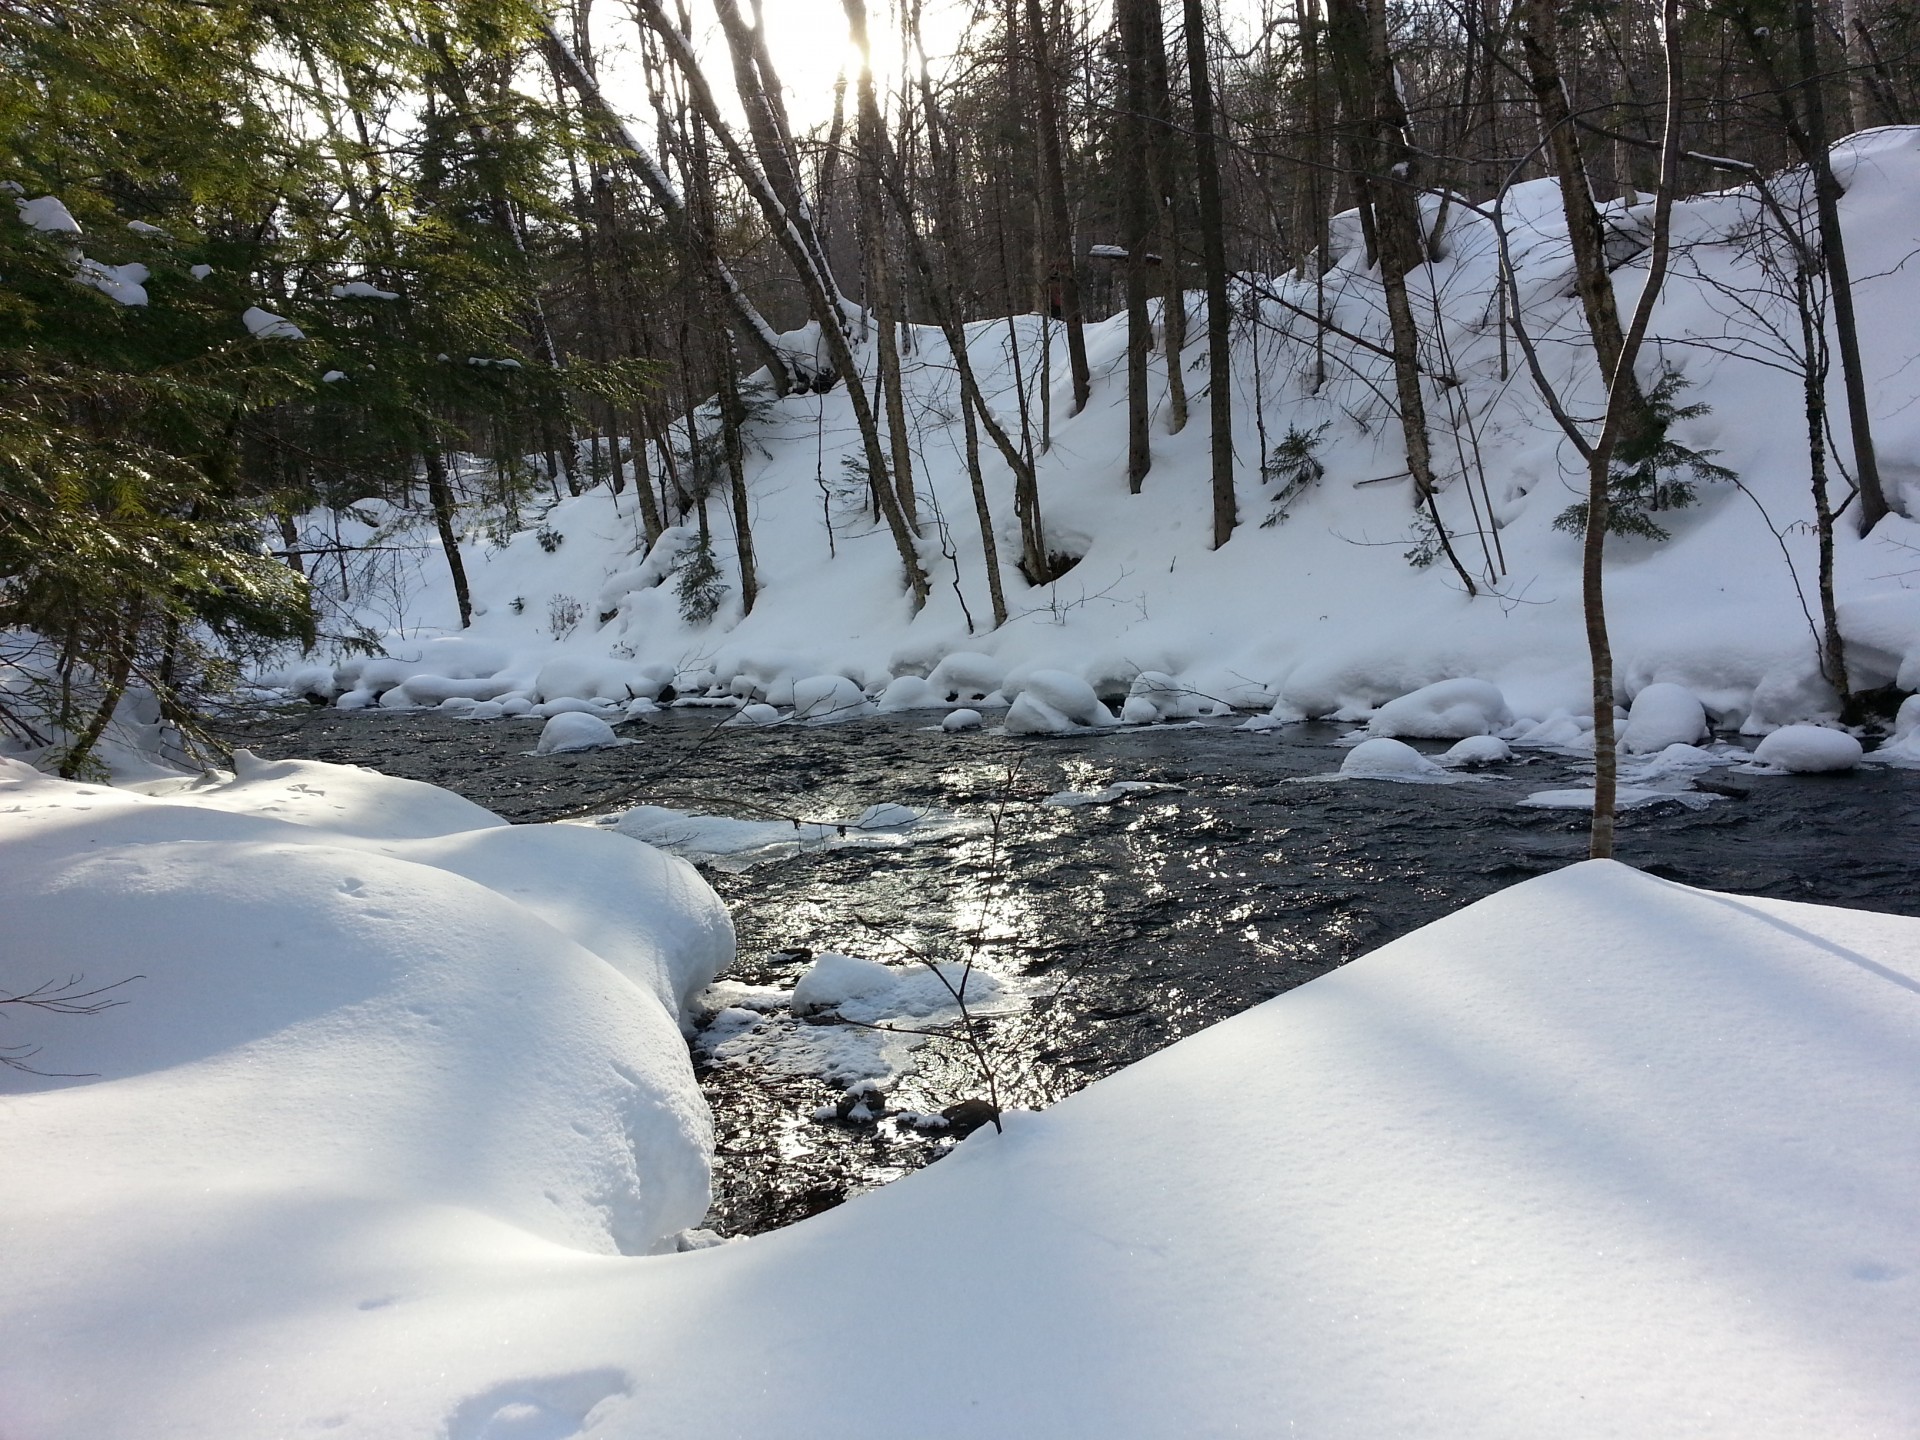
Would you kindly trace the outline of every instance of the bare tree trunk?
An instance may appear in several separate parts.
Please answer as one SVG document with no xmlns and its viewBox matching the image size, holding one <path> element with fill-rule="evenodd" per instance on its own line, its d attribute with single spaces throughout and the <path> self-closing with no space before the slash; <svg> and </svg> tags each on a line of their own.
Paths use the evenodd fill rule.
<svg viewBox="0 0 1920 1440">
<path fill-rule="evenodd" d="M 1062 89 L 1040 0 L 1025 0 L 1027 33 L 1036 89 L 1036 117 L 1040 142 L 1047 227 L 1047 252 L 1052 284 L 1058 288 L 1061 317 L 1066 326 L 1070 367 L 1074 392 L 1074 414 L 1083 411 L 1090 397 L 1090 369 L 1085 348 L 1083 311 L 1066 189 L 1059 104 Z"/>
<path fill-rule="evenodd" d="M 1663 34 L 1666 62 L 1665 126 L 1648 275 L 1609 382 L 1606 412 L 1601 434 L 1588 455 L 1588 510 L 1583 545 L 1582 596 L 1590 659 L 1594 729 L 1595 793 L 1589 853 L 1595 860 L 1613 857 L 1618 764 L 1612 653 L 1604 602 L 1604 551 L 1611 487 L 1611 462 L 1631 418 L 1633 394 L 1629 381 L 1668 268 L 1670 230 L 1682 130 L 1680 40 L 1678 34 L 1681 0 L 1663 0 Z"/>
<path fill-rule="evenodd" d="M 766 366 L 777 393 L 790 393 L 808 388 L 778 344 L 774 332 L 713 248 L 701 245 L 682 196 L 648 150 L 636 140 L 577 58 L 549 25 L 542 35 L 542 46 L 556 75 L 573 88 L 611 147 L 667 217 L 669 229 L 691 269 L 706 276 L 736 320 L 736 334 L 755 361 Z"/>
<path fill-rule="evenodd" d="M 423 445 L 423 461 L 427 477 L 429 501 L 450 573 L 462 628 L 470 627 L 472 615 L 470 593 L 455 524 L 455 501 L 442 453 L 436 444 Z"/>
<path fill-rule="evenodd" d="M 1150 268 L 1147 254 L 1153 231 L 1153 209 L 1147 153 L 1151 140 L 1148 123 L 1149 101 L 1146 71 L 1147 27 L 1158 24 L 1159 0 L 1116 0 L 1115 10 L 1124 69 L 1123 94 L 1115 145 L 1122 165 L 1122 200 L 1125 229 L 1128 330 L 1127 366 L 1128 386 L 1128 491 L 1138 494 L 1151 467 L 1149 365 L 1152 342 L 1148 296 Z"/>
<path fill-rule="evenodd" d="M 1566 0 L 1524 0 L 1520 8 L 1522 48 L 1541 128 L 1554 162 L 1575 268 L 1575 281 L 1602 376 L 1611 377 L 1617 369 L 1624 337 L 1605 249 L 1605 229 L 1593 196 L 1583 150 L 1560 69 L 1560 8 Z M 1645 401 L 1635 376 L 1626 375 L 1631 422 L 1637 426 L 1644 417 Z"/>
<path fill-rule="evenodd" d="M 1198 177 L 1199 215 L 1208 309 L 1208 356 L 1213 544 L 1216 549 L 1228 542 L 1237 521 L 1233 458 L 1232 415 L 1231 324 L 1224 242 L 1224 219 L 1221 199 L 1211 79 L 1207 60 L 1204 0 L 1185 0 L 1185 33 Z"/>
<path fill-rule="evenodd" d="M 844 329 L 846 315 L 840 307 L 838 286 L 818 272 L 813 258 L 818 246 L 809 247 L 802 235 L 811 228 L 805 216 L 788 212 L 726 124 L 689 42 L 673 27 L 654 0 L 635 0 L 635 15 L 657 33 L 679 69 L 700 116 L 726 149 L 731 163 L 756 202 L 777 245 L 786 256 L 801 284 L 837 371 L 847 378 L 847 393 L 861 434 L 870 475 L 886 476 L 888 463 L 875 415 L 858 380 L 858 368 Z M 912 532 L 888 484 L 875 487 L 902 563 L 904 578 L 916 609 L 925 604 L 930 589 Z M 865 16 L 863 0 L 847 0 L 850 21 L 864 34 Z"/>
</svg>

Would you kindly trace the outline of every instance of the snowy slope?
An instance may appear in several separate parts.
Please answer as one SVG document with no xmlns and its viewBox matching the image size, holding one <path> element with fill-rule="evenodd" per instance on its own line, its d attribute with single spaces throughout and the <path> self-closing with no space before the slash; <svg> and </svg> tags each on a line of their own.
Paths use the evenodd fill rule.
<svg viewBox="0 0 1920 1440">
<path fill-rule="evenodd" d="M 921 675 L 953 651 L 985 652 L 1006 669 L 1063 668 L 1113 696 L 1140 670 L 1164 671 L 1206 696 L 1315 714 L 1370 707 L 1437 679 L 1469 675 L 1497 683 L 1522 718 L 1586 706 L 1576 538 L 1552 527 L 1585 483 L 1581 461 L 1548 415 L 1499 323 L 1496 234 L 1488 217 L 1450 206 L 1442 258 L 1417 277 L 1416 309 L 1433 320 L 1430 365 L 1459 381 L 1428 388 L 1434 448 L 1446 482 L 1438 503 L 1481 593 L 1471 599 L 1444 562 L 1415 570 L 1403 556 L 1419 542 L 1386 360 L 1333 336 L 1318 385 L 1308 323 L 1270 300 L 1259 340 L 1243 325 L 1236 342 L 1235 413 L 1241 528 L 1220 553 L 1209 549 L 1205 381 L 1198 296 L 1188 372 L 1194 420 L 1169 436 L 1161 403 L 1144 494 L 1125 486 L 1124 316 L 1089 329 L 1095 388 L 1088 411 L 1072 417 L 1061 328 L 1031 316 L 972 325 L 969 349 L 1003 421 L 1018 434 L 1014 342 L 1037 429 L 1043 331 L 1051 329 L 1052 447 L 1037 460 L 1048 544 L 1083 558 L 1054 585 L 1032 588 L 1017 574 L 1010 472 L 982 440 L 1012 620 L 993 631 L 961 449 L 957 379 L 938 332 L 913 330 L 907 359 L 932 601 L 916 617 L 903 593 L 891 540 L 845 491 L 841 460 L 859 449 L 844 391 L 780 400 L 757 426 L 748 475 L 763 594 L 749 617 L 731 594 L 711 623 L 682 621 L 671 573 L 685 530 L 643 555 L 634 500 L 598 491 L 563 503 L 499 549 L 475 539 L 466 556 L 480 613 L 472 631 L 495 664 L 451 670 L 417 647 L 457 622 L 430 526 L 415 526 L 415 560 L 360 617 L 385 633 L 399 672 L 495 676 L 494 695 L 533 694 L 542 661 L 563 653 L 625 668 L 642 694 L 648 665 L 776 699 L 794 678 L 842 673 L 874 692 L 893 675 Z M 1658 680 L 1687 685 L 1723 723 L 1756 731 L 1833 711 L 1818 678 L 1811 626 L 1816 566 L 1798 377 L 1781 368 L 1766 326 L 1789 324 L 1744 238 L 1759 210 L 1751 192 L 1734 190 L 1679 206 L 1675 272 L 1656 315 L 1643 379 L 1670 363 L 1688 379 L 1677 401 L 1710 407 L 1674 434 L 1739 473 L 1740 485 L 1703 485 L 1697 506 L 1661 515 L 1671 540 L 1614 539 L 1608 580 L 1622 697 Z M 1920 388 L 1906 318 L 1920 307 L 1920 270 L 1902 263 L 1920 244 L 1920 128 L 1888 128 L 1853 137 L 1836 148 L 1883 467 L 1897 507 L 1920 505 Z M 1854 684 L 1920 686 L 1920 601 L 1910 583 L 1920 526 L 1896 514 L 1863 541 L 1844 524 L 1837 561 Z M 1572 283 L 1564 226 L 1551 185 L 1533 181 L 1510 193 L 1505 212 L 1528 328 L 1575 415 L 1591 414 L 1599 393 Z M 1326 473 L 1268 529 L 1272 488 L 1260 478 L 1261 445 L 1318 429 Z M 1334 322 L 1363 336 L 1385 337 L 1378 280 L 1349 247 L 1326 279 Z M 351 690 L 354 702 L 439 703 L 446 691 L 397 695 L 389 671 L 349 669 L 299 686 Z M 1312 310 L 1314 285 L 1288 276 L 1270 282 L 1274 295 Z M 1615 272 L 1624 307 L 1645 275 L 1644 253 Z M 733 570 L 726 506 L 713 510 L 723 572 Z M 1836 431 L 1845 432 L 1838 368 L 1831 381 Z M 1613 206 L 1613 219 L 1629 233 L 1640 220 Z"/>
<path fill-rule="evenodd" d="M 280 766 L 207 796 L 137 797 L 41 779 L 10 765 L 0 792 L 0 954 L 14 989 L 43 973 L 146 974 L 107 1015 L 8 1027 L 45 1045 L 44 1066 L 106 1072 L 91 1083 L 5 1078 L 0 1191 L 0 1433 L 12 1440 L 281 1440 L 294 1436 L 555 1440 L 571 1437 L 930 1437 L 1227 1435 L 1868 1437 L 1920 1429 L 1920 1136 L 1920 921 L 1696 892 L 1597 862 L 1512 888 L 962 1148 L 936 1166 L 784 1232 L 697 1253 L 633 1255 L 698 1218 L 705 1127 L 670 1014 L 644 977 L 721 959 L 724 928 L 708 897 L 663 895 L 652 852 L 625 837 L 582 831 L 573 839 L 631 859 L 644 904 L 604 886 L 541 918 L 472 875 L 489 836 L 562 834 L 423 818 L 356 834 L 351 813 L 428 814 L 366 772 Z M 615 959 L 586 948 L 622 908 L 682 926 L 683 949 Z"/>
</svg>

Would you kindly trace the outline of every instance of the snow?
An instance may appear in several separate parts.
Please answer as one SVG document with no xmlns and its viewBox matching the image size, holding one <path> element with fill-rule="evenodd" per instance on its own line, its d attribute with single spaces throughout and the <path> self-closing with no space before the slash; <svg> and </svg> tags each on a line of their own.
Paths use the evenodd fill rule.
<svg viewBox="0 0 1920 1440">
<path fill-rule="evenodd" d="M 1820 773 L 1850 770 L 1861 764 L 1864 751 L 1859 741 L 1843 731 L 1813 725 L 1789 725 L 1773 731 L 1760 741 L 1753 752 L 1756 760 L 1783 770 L 1796 773 Z"/>
<path fill-rule="evenodd" d="M 1376 738 L 1363 741 L 1348 751 L 1341 763 L 1340 775 L 1349 778 L 1440 781 L 1453 778 L 1442 767 L 1402 741 L 1389 738 Z"/>
<path fill-rule="evenodd" d="M 75 278 L 78 282 L 101 292 L 121 305 L 130 306 L 146 306 L 150 301 L 143 283 L 151 277 L 148 267 L 136 262 L 113 267 L 85 257 L 77 261 Z"/>
<path fill-rule="evenodd" d="M 809 850 L 850 847 L 868 850 L 890 850 L 978 833 L 984 822 L 919 810 L 889 801 L 865 808 L 858 816 L 841 819 L 762 818 L 752 819 L 688 812 L 657 806 L 640 806 L 586 823 L 605 826 L 686 859 L 733 872 Z"/>
<path fill-rule="evenodd" d="M 250 334 L 257 338 L 268 339 L 303 340 L 305 334 L 290 321 L 255 305 L 243 312 L 241 319 Z"/>
<path fill-rule="evenodd" d="M 1049 806 L 1071 808 L 1111 804 L 1128 796 L 1181 791 L 1184 787 L 1170 783 L 1137 781 L 1118 781 L 1093 791 L 1063 791 L 1046 796 L 1040 803 Z"/>
<path fill-rule="evenodd" d="M 822 675 L 805 678 L 794 683 L 792 697 L 795 719 L 816 723 L 845 720 L 869 713 L 871 708 L 859 686 L 847 677 L 839 675 Z"/>
<path fill-rule="evenodd" d="M 1069 673 L 1143 723 L 1174 693 L 1286 722 L 1339 715 L 1361 720 L 1436 683 L 1476 680 L 1499 690 L 1521 745 L 1579 750 L 1591 724 L 1578 540 L 1553 523 L 1579 497 L 1583 470 L 1524 375 L 1502 377 L 1495 236 L 1485 215 L 1452 207 L 1445 256 L 1409 280 L 1457 382 L 1435 398 L 1433 446 L 1444 467 L 1435 501 L 1482 593 L 1470 599 L 1447 565 L 1407 565 L 1418 517 L 1405 481 L 1375 483 L 1404 469 L 1386 360 L 1334 335 L 1321 384 L 1309 325 L 1284 306 L 1318 304 L 1314 281 L 1270 276 L 1236 301 L 1264 318 L 1257 393 L 1252 330 L 1236 332 L 1233 389 L 1241 526 L 1220 550 L 1194 512 L 1191 476 L 1206 470 L 1205 417 L 1173 436 L 1155 421 L 1152 468 L 1138 496 L 1110 483 L 1125 457 L 1124 315 L 1090 324 L 1085 337 L 1097 382 L 1092 403 L 1075 415 L 1061 327 L 1035 315 L 972 323 L 964 334 L 989 405 L 1018 437 L 1020 408 L 1051 415 L 1051 446 L 1034 445 L 1046 542 L 1078 562 L 1057 581 L 1034 587 L 1018 573 L 1013 478 L 990 445 L 983 461 L 1010 620 L 990 628 L 981 545 L 972 525 L 930 522 L 922 543 L 933 591 L 917 614 L 902 589 L 891 537 L 815 483 L 861 449 L 845 388 L 775 400 L 752 425 L 746 475 L 757 542 L 759 600 L 742 614 L 731 532 L 719 526 L 714 553 L 730 590 L 710 622 L 684 620 L 672 584 L 689 532 L 678 525 L 646 547 L 632 489 L 566 498 L 538 518 L 568 540 L 548 554 L 530 529 L 496 545 L 498 513 L 476 503 L 462 519 L 478 634 L 505 650 L 501 673 L 518 687 L 553 658 L 666 668 L 677 690 L 790 708 L 794 681 L 837 675 L 891 706 L 909 698 L 991 711 L 1036 670 Z M 1801 598 L 1814 595 L 1818 568 L 1796 378 L 1775 366 L 1762 325 L 1725 314 L 1728 291 L 1765 298 L 1766 279 L 1738 238 L 1757 213 L 1752 191 L 1733 190 L 1681 203 L 1674 276 L 1653 316 L 1648 348 L 1686 371 L 1684 401 L 1709 407 L 1673 432 L 1739 472 L 1741 487 L 1705 485 L 1695 506 L 1663 515 L 1670 540 L 1611 539 L 1606 583 L 1618 695 L 1677 685 L 1700 705 L 1702 726 L 1632 738 L 1632 754 L 1700 740 L 1706 723 L 1751 734 L 1835 716 Z M 1837 147 L 1855 179 L 1841 203 L 1859 282 L 1863 353 L 1890 485 L 1899 505 L 1919 503 L 1920 381 L 1900 317 L 1920 306 L 1920 271 L 1902 261 L 1919 239 L 1920 129 L 1895 129 Z M 1896 513 L 1864 538 L 1842 525 L 1833 554 L 1840 621 L 1855 686 L 1920 688 L 1920 602 L 1903 578 L 1920 523 Z M 1578 299 L 1569 293 L 1564 218 L 1551 180 L 1512 189 L 1503 210 L 1530 331 L 1573 413 L 1595 414 L 1602 389 Z M 924 517 L 972 515 L 952 357 L 940 332 L 916 327 L 903 361 Z M 357 587 L 342 610 L 397 646 L 459 623 L 431 520 L 410 514 L 381 538 L 407 556 L 395 584 Z M 1338 218 L 1325 298 L 1336 324 L 1384 339 L 1378 272 L 1366 269 L 1355 216 Z M 1271 445 L 1281 425 L 1314 434 L 1325 473 L 1266 528 L 1270 489 L 1259 479 L 1260 417 Z M 1012 734 L 1059 735 L 1064 712 L 1042 694 L 1008 718 Z M 578 628 L 556 637 L 547 606 L 557 596 L 580 605 Z M 1630 297 L 1648 262 L 1621 246 L 1618 282 Z M 1164 415 L 1165 358 L 1150 364 L 1156 415 Z M 1037 405 L 1043 353 L 1055 391 Z M 323 512 L 301 523 L 327 535 L 334 517 Z M 1633 228 L 1621 206 L 1608 206 L 1610 224 Z"/>
<path fill-rule="evenodd" d="M 983 723 L 983 717 L 979 711 L 969 708 L 961 708 L 949 712 L 941 721 L 941 728 L 945 731 L 954 733 L 980 729 Z"/>
<path fill-rule="evenodd" d="M 346 373 L 337 369 L 330 369 L 321 375 L 321 382 L 329 384 L 336 383 L 348 379 Z"/>
<path fill-rule="evenodd" d="M 150 223 L 138 220 L 132 220 L 127 223 L 126 227 L 129 231 L 142 236 L 153 237 L 166 237 L 168 232 L 161 228 Z"/>
<path fill-rule="evenodd" d="M 401 298 L 398 293 L 379 288 L 366 281 L 353 281 L 331 286 L 329 294 L 336 299 L 362 299 L 395 300 Z"/>
<path fill-rule="evenodd" d="M 1072 673 L 1042 668 L 1028 673 L 1006 688 L 1017 689 L 1004 722 L 1007 733 L 1018 735 L 1069 734 L 1081 729 L 1107 727 L 1117 723 L 1089 684 Z"/>
<path fill-rule="evenodd" d="M 205 264 L 196 264 L 189 268 L 189 275 L 197 281 L 204 280 L 212 274 L 212 266 Z"/>
<path fill-rule="evenodd" d="M 637 858 L 645 847 L 567 827 L 493 827 L 428 842 L 394 841 L 36 778 L 13 766 L 0 813 L 8 978 L 137 955 L 146 975 L 120 1009 L 19 1031 L 100 1080 L 10 1082 L 0 1128 L 12 1184 L 0 1188 L 10 1275 L 0 1294 L 0 1379 L 10 1440 L 150 1440 L 333 1433 L 363 1437 L 776 1435 L 840 1437 L 1284 1433 L 1401 1437 L 1682 1435 L 1731 1440 L 1907 1434 L 1920 1427 L 1919 1217 L 1909 1199 L 1920 1185 L 1920 921 L 1691 890 L 1598 861 L 1518 885 L 1173 1047 L 1038 1114 L 1012 1113 L 930 1168 L 787 1230 L 729 1246 L 676 1237 L 700 1221 L 706 1126 L 668 1010 L 582 943 L 502 894 L 417 856 L 495 834 L 535 848 L 554 836 Z M 914 1365 L 911 1387 L 841 1382 L 850 1337 L 953 1336 L 949 1362 Z M 853 961 L 817 986 L 841 1007 L 893 1016 L 883 997 L 932 975 Z M 734 1009 L 732 1045 L 781 1024 L 766 997 Z M 725 917 L 688 871 L 686 894 L 653 913 Z M 542 867 L 535 889 L 575 868 L 573 855 Z"/>
<path fill-rule="evenodd" d="M 1447 750 L 1440 758 L 1440 763 L 1447 766 L 1479 766 L 1509 762 L 1513 757 L 1507 742 L 1497 736 L 1483 734 L 1465 737 Z"/>
<path fill-rule="evenodd" d="M 1499 688 L 1484 681 L 1459 677 L 1429 685 L 1387 702 L 1369 719 L 1368 731 L 1375 736 L 1435 739 L 1452 739 L 1493 734 L 1511 724 L 1513 717 Z"/>
<path fill-rule="evenodd" d="M 561 753 L 608 747 L 619 742 L 615 733 L 606 721 L 593 714 L 569 709 L 552 715 L 546 721 L 534 751 L 539 754 Z"/>
<path fill-rule="evenodd" d="M 64 203 L 54 196 L 49 195 L 31 199 L 17 198 L 15 202 L 21 222 L 33 229 L 52 234 L 81 234 L 81 228 Z"/>
<path fill-rule="evenodd" d="M 1634 696 L 1626 726 L 1620 737 L 1621 748 L 1631 754 L 1663 750 L 1674 744 L 1692 745 L 1708 734 L 1706 712 L 1699 699 L 1683 686 L 1660 682 L 1647 685 Z"/>
</svg>

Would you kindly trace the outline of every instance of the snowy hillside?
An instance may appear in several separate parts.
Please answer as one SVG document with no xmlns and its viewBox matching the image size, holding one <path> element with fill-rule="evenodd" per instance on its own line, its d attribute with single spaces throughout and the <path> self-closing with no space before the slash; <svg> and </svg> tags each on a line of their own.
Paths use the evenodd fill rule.
<svg viewBox="0 0 1920 1440">
<path fill-rule="evenodd" d="M 1220 552 L 1209 549 L 1203 344 L 1188 353 L 1194 420 L 1169 436 L 1162 404 L 1144 494 L 1126 492 L 1124 315 L 1088 331 L 1096 383 L 1088 411 L 1072 417 L 1061 328 L 1034 316 L 972 325 L 969 351 L 1002 421 L 1018 435 L 1019 383 L 1038 434 L 1043 343 L 1051 331 L 1051 447 L 1036 459 L 1047 545 L 1079 561 L 1054 584 L 1030 587 L 1017 571 L 1011 472 L 982 444 L 1011 620 L 993 630 L 960 430 L 958 381 L 939 331 L 914 330 L 906 359 L 931 602 L 913 615 L 889 534 L 869 518 L 842 462 L 860 451 L 844 390 L 779 400 L 751 428 L 748 480 L 762 593 L 745 617 L 735 582 L 711 621 L 684 621 L 673 573 L 692 532 L 675 528 L 645 554 L 632 490 L 568 499 L 496 548 L 476 513 L 466 550 L 477 619 L 460 644 L 422 651 L 420 640 L 457 630 L 457 613 L 431 524 L 384 513 L 383 542 L 415 547 L 381 589 L 356 591 L 348 608 L 384 637 L 390 657 L 329 676 L 307 668 L 272 678 L 360 705 L 654 693 L 669 675 L 681 691 L 715 684 L 786 706 L 793 680 L 837 673 L 875 694 L 893 676 L 924 676 L 948 654 L 984 654 L 992 683 L 1039 667 L 1072 672 L 1112 699 L 1142 671 L 1163 672 L 1198 694 L 1286 715 L 1363 711 L 1428 682 L 1465 675 L 1495 682 L 1521 718 L 1587 709 L 1576 536 L 1553 527 L 1584 485 L 1584 466 L 1550 416 L 1500 320 L 1496 229 L 1487 214 L 1449 206 L 1439 261 L 1411 278 L 1431 332 L 1428 390 L 1443 519 L 1480 594 L 1472 598 L 1445 562 L 1417 568 L 1405 557 L 1432 540 L 1411 501 L 1387 360 L 1358 342 L 1385 338 L 1379 286 L 1351 236 L 1324 285 L 1331 321 L 1359 340 L 1327 336 L 1324 383 L 1314 383 L 1313 282 L 1272 280 L 1259 327 L 1239 327 L 1235 404 L 1241 526 Z M 1685 379 L 1676 401 L 1708 407 L 1672 433 L 1739 477 L 1700 486 L 1697 504 L 1658 515 L 1671 539 L 1612 538 L 1607 579 L 1622 696 L 1660 680 L 1689 687 L 1721 724 L 1756 731 L 1835 711 L 1816 661 L 1817 565 L 1800 388 L 1772 332 L 1789 327 L 1788 301 L 1749 243 L 1760 204 L 1748 189 L 1680 204 L 1674 273 L 1655 316 L 1643 382 L 1671 367 Z M 1895 507 L 1920 514 L 1920 380 L 1909 321 L 1920 295 L 1920 128 L 1867 131 L 1836 148 L 1882 467 Z M 1839 607 L 1855 689 L 1920 683 L 1920 525 L 1896 513 L 1863 541 L 1843 516 L 1837 559 Z M 1598 384 L 1577 302 L 1557 191 L 1542 181 L 1511 191 L 1504 213 L 1527 329 L 1576 418 L 1598 409 Z M 1308 437 L 1325 474 L 1277 507 L 1260 463 L 1291 431 Z M 723 579 L 735 576 L 725 504 L 711 511 Z M 1630 307 L 1647 265 L 1642 253 L 1615 271 L 1622 306 Z M 563 684 L 540 681 L 540 666 L 558 656 L 593 662 Z M 1643 215 L 1610 211 L 1630 256 Z M 474 683 L 398 689 L 420 674 Z M 353 539 L 363 525 L 309 521 Z"/>
<path fill-rule="evenodd" d="M 506 826 L 445 792 L 322 763 L 243 764 L 240 778 L 149 796 L 51 780 L 0 760 L 0 981 L 10 993 L 81 971 L 95 985 L 138 974 L 120 1007 L 94 1016 L 12 1015 L 5 1036 L 61 1079 L 1 1071 L 0 1433 L 12 1440 L 424 1440 L 627 1440 L 1303 1434 L 1331 1437 L 1860 1437 L 1912 1434 L 1920 1424 L 1919 1189 L 1920 921 L 1690 890 L 1599 861 L 1516 886 L 1155 1056 L 1041 1113 L 978 1132 L 938 1165 L 792 1228 L 734 1244 L 667 1254 L 705 1205 L 708 1124 L 674 1015 L 732 948 L 724 914 L 693 872 L 633 839 L 578 827 Z"/>
</svg>

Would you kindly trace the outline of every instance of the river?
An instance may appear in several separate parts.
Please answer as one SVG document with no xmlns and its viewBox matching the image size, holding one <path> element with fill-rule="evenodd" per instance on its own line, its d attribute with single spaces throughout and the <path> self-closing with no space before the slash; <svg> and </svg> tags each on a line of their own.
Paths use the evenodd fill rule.
<svg viewBox="0 0 1920 1440">
<path fill-rule="evenodd" d="M 982 964 L 1021 979 L 1028 997 L 1015 1011 L 979 1023 L 999 1102 L 1041 1107 L 1200 1028 L 1298 985 L 1476 899 L 1584 856 L 1585 814 L 1520 806 L 1527 793 L 1582 784 L 1576 759 L 1537 752 L 1456 785 L 1311 781 L 1338 768 L 1343 725 L 1302 725 L 1260 735 L 1223 724 L 1140 728 L 1042 740 L 940 732 L 926 715 L 871 718 L 824 726 L 721 730 L 713 710 L 673 709 L 625 731 L 636 743 L 601 751 L 538 757 L 535 723 L 461 721 L 434 712 L 312 710 L 238 725 L 230 738 L 263 754 L 354 763 L 447 787 L 518 823 L 574 818 L 645 803 L 704 813 L 827 821 L 888 801 L 973 822 L 930 843 L 814 850 L 742 869 L 702 868 L 733 911 L 740 947 L 732 980 L 790 988 L 808 964 L 797 952 L 833 950 L 884 958 L 975 953 Z M 1669 801 L 1622 814 L 1618 857 L 1656 876 L 1723 891 L 1920 915 L 1912 874 L 1920 857 L 1920 772 L 1869 767 L 1837 776 L 1710 776 L 1736 795 L 1694 811 Z M 753 1234 L 797 1220 L 938 1158 L 953 1139 L 904 1127 L 812 1119 L 840 1090 L 815 1078 L 702 1062 L 699 1069 L 716 1118 L 715 1204 L 708 1225 L 727 1235 Z M 960 1043 L 936 1039 L 917 1052 L 917 1070 L 888 1090 L 889 1104 L 927 1113 L 987 1093 L 979 1056 Z M 1081 807 L 1042 804 L 1055 791 L 1093 791 L 1116 780 L 1177 787 Z"/>
</svg>

